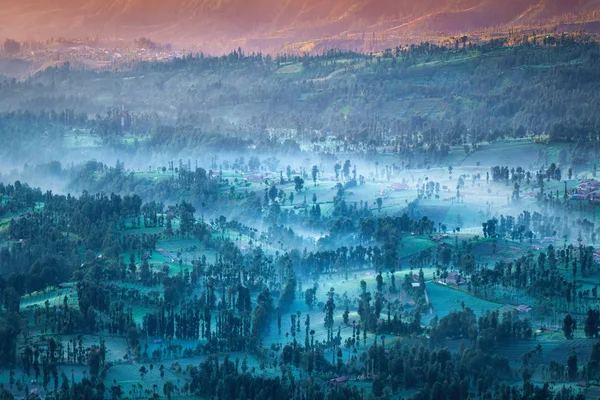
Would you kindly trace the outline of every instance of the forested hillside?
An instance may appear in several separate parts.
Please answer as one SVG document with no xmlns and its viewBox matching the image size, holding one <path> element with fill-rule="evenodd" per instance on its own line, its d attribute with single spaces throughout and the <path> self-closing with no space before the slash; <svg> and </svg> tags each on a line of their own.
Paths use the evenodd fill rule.
<svg viewBox="0 0 600 400">
<path fill-rule="evenodd" d="M 205 146 L 216 148 L 226 143 L 229 148 L 243 150 L 249 145 L 260 145 L 266 149 L 281 145 L 284 150 L 294 151 L 297 147 L 284 139 L 307 140 L 331 134 L 345 138 L 351 143 L 402 149 L 418 149 L 432 142 L 450 145 L 469 145 L 497 139 L 544 135 L 553 140 L 585 141 L 596 139 L 599 123 L 600 48 L 580 36 L 558 35 L 544 38 L 531 37 L 526 44 L 506 48 L 502 39 L 479 46 L 466 41 L 450 48 L 424 44 L 393 49 L 378 55 L 332 52 L 322 56 L 307 57 L 279 56 L 275 58 L 236 51 L 222 57 L 189 56 L 166 63 L 144 63 L 126 72 L 105 73 L 70 69 L 68 65 L 48 69 L 22 82 L 7 80 L 0 84 L 0 108 L 4 122 L 0 127 L 6 159 L 23 165 L 20 155 L 32 151 L 26 140 L 40 138 L 52 145 L 70 128 L 95 134 L 107 142 L 122 141 L 121 106 L 124 110 L 124 132 L 149 137 L 135 145 L 149 150 L 163 148 L 175 153 Z M 15 131 L 22 132 L 23 141 L 15 141 Z"/>
</svg>

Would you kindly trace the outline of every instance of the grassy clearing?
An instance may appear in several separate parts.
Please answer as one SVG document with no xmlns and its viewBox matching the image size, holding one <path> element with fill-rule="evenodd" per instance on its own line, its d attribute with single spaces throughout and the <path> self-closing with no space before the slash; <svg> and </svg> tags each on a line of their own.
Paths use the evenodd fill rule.
<svg viewBox="0 0 600 400">
<path fill-rule="evenodd" d="M 175 174 L 167 170 L 166 172 L 162 172 L 162 170 L 155 169 L 151 171 L 139 171 L 135 172 L 135 176 L 139 178 L 148 180 L 156 183 L 163 180 L 167 180 L 171 178 L 171 177 L 175 177 Z"/>
<path fill-rule="evenodd" d="M 466 307 L 470 307 L 478 317 L 484 314 L 488 311 L 495 310 L 501 308 L 502 304 L 492 302 L 480 299 L 465 292 L 432 282 L 427 284 L 426 288 L 433 310 L 431 317 L 435 315 L 441 318 L 453 311 L 458 311 L 462 309 L 462 303 Z"/>
<path fill-rule="evenodd" d="M 161 378 L 159 368 L 160 364 L 154 366 L 151 371 L 148 364 L 144 365 L 149 372 L 142 378 L 139 371 L 142 364 L 133 363 L 135 364 L 126 364 L 116 365 L 108 369 L 104 382 L 109 387 L 115 382 L 123 386 L 123 390 L 127 395 L 134 386 L 137 387 L 141 386 L 142 390 L 153 390 L 155 384 L 161 394 L 165 382 L 170 381 L 174 383 L 178 386 L 183 383 L 181 375 L 174 372 L 165 364 L 164 378 Z"/>
<path fill-rule="evenodd" d="M 464 157 L 462 161 L 456 162 L 460 160 L 460 152 L 455 152 L 453 160 L 460 166 L 469 165 L 475 165 L 479 163 L 482 165 L 489 165 L 489 160 L 493 160 L 498 165 L 509 165 L 516 166 L 520 165 L 526 168 L 531 165 L 537 165 L 538 161 L 545 162 L 545 160 L 538 160 L 538 153 L 540 149 L 547 149 L 546 145 L 533 143 L 528 139 L 523 139 L 519 140 L 512 140 L 500 141 L 488 144 L 482 145 L 476 151 L 466 155 L 463 153 Z M 549 163 L 558 161 L 557 153 L 560 149 L 549 155 Z"/>
<path fill-rule="evenodd" d="M 65 295 L 66 296 L 69 307 L 78 307 L 78 301 L 77 292 L 74 287 L 67 287 L 65 288 L 48 288 L 44 291 L 36 292 L 22 296 L 20 306 L 21 311 L 38 308 L 45 308 L 46 301 L 48 301 L 50 307 L 59 307 L 63 305 Z"/>
<path fill-rule="evenodd" d="M 398 251 L 398 255 L 400 259 L 411 257 L 418 254 L 422 251 L 433 248 L 437 246 L 437 242 L 434 241 L 426 236 L 406 236 L 400 240 Z"/>
<path fill-rule="evenodd" d="M 81 130 L 77 132 L 73 132 L 69 133 L 64 136 L 64 146 L 69 149 L 86 148 L 93 148 L 101 146 L 102 142 L 99 136 L 95 135 L 89 133 L 89 130 Z"/>
<path fill-rule="evenodd" d="M 300 73 L 303 71 L 303 67 L 301 63 L 288 63 L 290 64 L 283 65 L 275 72 L 278 74 L 291 74 Z"/>
<path fill-rule="evenodd" d="M 532 252 L 536 255 L 539 251 L 540 245 L 531 246 L 527 240 L 522 243 L 499 239 L 497 240 L 487 239 L 478 242 L 473 246 L 473 251 L 479 262 L 486 264 L 490 267 L 493 267 L 495 263 L 501 261 L 510 262 L 517 258 Z M 494 241 L 496 245 L 494 250 Z"/>
</svg>

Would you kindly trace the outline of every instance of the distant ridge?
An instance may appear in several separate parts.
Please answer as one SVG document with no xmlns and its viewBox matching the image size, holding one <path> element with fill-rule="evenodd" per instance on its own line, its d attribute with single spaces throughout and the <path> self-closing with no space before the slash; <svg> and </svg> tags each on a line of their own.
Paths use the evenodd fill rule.
<svg viewBox="0 0 600 400">
<path fill-rule="evenodd" d="M 570 24 L 583 19 L 587 22 L 600 20 L 600 0 L 343 0 L 97 0 L 0 0 L 0 37 L 13 37 L 23 40 L 27 39 L 44 40 L 50 37 L 95 37 L 132 39 L 144 36 L 158 41 L 185 44 L 212 43 L 214 48 L 231 46 L 237 43 L 253 43 L 259 46 L 279 46 L 331 36 L 343 36 L 381 32 L 409 36 L 417 36 L 434 32 L 452 34 L 502 26 L 534 26 L 570 15 Z"/>
</svg>

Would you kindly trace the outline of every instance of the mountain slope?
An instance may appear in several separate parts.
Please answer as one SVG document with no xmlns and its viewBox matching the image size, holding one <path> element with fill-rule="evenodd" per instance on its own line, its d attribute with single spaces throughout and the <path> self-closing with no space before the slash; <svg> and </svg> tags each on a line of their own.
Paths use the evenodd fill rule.
<svg viewBox="0 0 600 400">
<path fill-rule="evenodd" d="M 325 35 L 372 32 L 395 29 L 401 34 L 418 35 L 425 31 L 459 33 L 474 29 L 507 25 L 535 24 L 566 13 L 578 14 L 600 10 L 600 0 L 341 0 L 83 0 L 0 0 L 0 35 L 21 38 L 45 39 L 49 36 L 77 37 L 88 36 L 118 37 L 129 39 L 145 36 L 161 41 L 196 43 L 220 40 L 223 44 L 242 39 L 278 39 L 288 42 L 317 39 Z"/>
</svg>

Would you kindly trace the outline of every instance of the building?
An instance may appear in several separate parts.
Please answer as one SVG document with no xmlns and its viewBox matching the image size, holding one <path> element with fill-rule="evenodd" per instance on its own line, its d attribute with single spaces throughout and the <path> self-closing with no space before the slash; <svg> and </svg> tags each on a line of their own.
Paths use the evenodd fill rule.
<svg viewBox="0 0 600 400">
<path fill-rule="evenodd" d="M 405 184 L 399 183 L 392 183 L 391 186 L 392 190 L 397 191 L 401 191 L 409 189 L 407 188 L 409 187 Z"/>
<path fill-rule="evenodd" d="M 459 275 L 456 271 L 450 271 L 448 274 L 448 275 L 445 280 L 446 280 L 446 283 L 451 285 L 458 286 L 460 283 L 461 279 Z"/>
<path fill-rule="evenodd" d="M 522 304 L 518 306 L 517 309 L 520 312 L 529 312 L 531 309 L 531 307 Z"/>
<path fill-rule="evenodd" d="M 330 383 L 335 385 L 347 382 L 348 381 L 348 377 L 344 376 L 343 376 L 336 378 L 332 379 L 329 381 Z"/>
<path fill-rule="evenodd" d="M 250 175 L 246 177 L 246 180 L 249 182 L 253 182 L 257 183 L 259 182 L 263 182 L 265 178 L 264 177 L 263 175 Z"/>
</svg>

